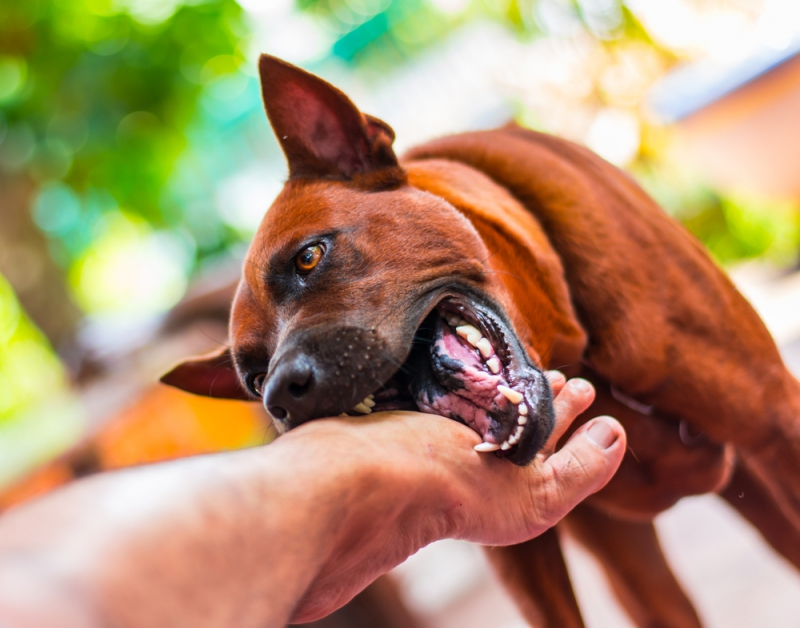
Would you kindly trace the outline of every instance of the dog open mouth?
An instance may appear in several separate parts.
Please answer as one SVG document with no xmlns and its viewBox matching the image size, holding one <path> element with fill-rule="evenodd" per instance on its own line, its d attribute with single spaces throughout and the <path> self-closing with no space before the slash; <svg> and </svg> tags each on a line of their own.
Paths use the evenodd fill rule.
<svg viewBox="0 0 800 628">
<path fill-rule="evenodd" d="M 483 441 L 475 450 L 496 453 L 521 466 L 530 462 L 545 442 L 553 427 L 552 395 L 545 376 L 530 360 L 511 329 L 491 308 L 459 297 L 447 297 L 439 303 L 418 328 L 409 357 L 395 375 L 381 388 L 356 405 L 350 414 L 365 414 L 374 411 L 406 409 L 441 415 L 465 424 L 482 436 Z"/>
</svg>

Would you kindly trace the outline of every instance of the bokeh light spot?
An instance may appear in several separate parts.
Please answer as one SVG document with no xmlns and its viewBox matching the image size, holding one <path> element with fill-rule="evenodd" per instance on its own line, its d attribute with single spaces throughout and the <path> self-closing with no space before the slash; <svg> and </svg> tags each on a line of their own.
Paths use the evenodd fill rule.
<svg viewBox="0 0 800 628">
<path fill-rule="evenodd" d="M 71 231 L 80 219 L 81 211 L 80 201 L 71 188 L 65 184 L 57 183 L 44 187 L 40 192 L 33 205 L 33 217 L 35 222 L 43 231 L 55 235 L 60 235 Z"/>
<path fill-rule="evenodd" d="M 118 212 L 107 216 L 101 221 L 96 238 L 82 256 L 71 272 L 71 282 L 78 301 L 87 313 L 113 313 L 118 312 L 147 314 L 166 310 L 178 301 L 186 289 L 186 275 L 190 252 L 183 240 L 167 232 L 153 232 L 144 222 Z"/>
<path fill-rule="evenodd" d="M 24 83 L 26 72 L 26 62 L 22 59 L 11 57 L 0 57 L 0 103 L 13 99 L 21 89 Z"/>
</svg>

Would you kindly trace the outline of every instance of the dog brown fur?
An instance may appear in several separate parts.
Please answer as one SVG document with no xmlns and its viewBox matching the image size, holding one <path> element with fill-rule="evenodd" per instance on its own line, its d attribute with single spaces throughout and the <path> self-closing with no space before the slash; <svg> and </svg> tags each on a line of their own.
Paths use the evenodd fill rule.
<svg viewBox="0 0 800 628">
<path fill-rule="evenodd" d="M 757 315 L 683 227 L 671 220 L 628 176 L 579 145 L 517 127 L 445 137 L 412 150 L 399 163 L 391 149 L 393 133 L 386 124 L 362 114 L 335 87 L 266 55 L 260 62 L 266 109 L 289 161 L 290 178 L 265 217 L 249 251 L 231 315 L 232 350 L 179 366 L 164 381 L 197 393 L 243 398 L 252 372 L 271 373 L 299 352 L 312 356 L 324 375 L 325 392 L 305 416 L 313 418 L 351 407 L 389 377 L 407 355 L 421 320 L 454 283 L 483 293 L 501 306 L 532 361 L 593 380 L 599 395 L 584 417 L 604 413 L 619 417 L 628 432 L 630 453 L 612 482 L 568 517 L 564 526 L 600 558 L 623 605 L 640 626 L 699 626 L 699 620 L 661 553 L 651 519 L 683 496 L 725 489 L 734 471 L 733 486 L 746 485 L 758 508 L 724 495 L 797 566 L 800 543 L 800 387 L 784 366 L 774 342 Z M 583 626 L 554 530 L 521 546 L 489 551 L 528 620 L 537 626 Z M 335 251 L 323 276 L 297 288 L 283 267 L 308 237 L 336 233 Z M 768 520 L 758 514 L 764 509 L 776 516 Z"/>
</svg>

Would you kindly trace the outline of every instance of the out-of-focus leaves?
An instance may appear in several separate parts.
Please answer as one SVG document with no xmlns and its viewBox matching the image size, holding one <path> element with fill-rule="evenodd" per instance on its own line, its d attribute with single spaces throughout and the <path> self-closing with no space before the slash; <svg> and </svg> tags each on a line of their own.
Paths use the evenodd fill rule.
<svg viewBox="0 0 800 628">
<path fill-rule="evenodd" d="M 42 397 L 43 390 L 53 395 L 64 389 L 65 379 L 63 370 L 46 339 L 30 322 L 21 307 L 6 279 L 0 274 L 0 423 L 27 410 Z"/>
<path fill-rule="evenodd" d="M 5 139 L 0 144 L 0 168 L 29 176 L 42 185 L 46 197 L 37 201 L 38 221 L 53 242 L 56 257 L 68 268 L 92 241 L 95 228 L 103 213 L 121 207 L 157 227 L 170 226 L 183 216 L 165 203 L 162 192 L 186 143 L 185 129 L 195 114 L 199 97 L 208 83 L 235 72 L 243 60 L 238 48 L 245 33 L 240 6 L 232 0 L 215 0 L 180 3 L 113 2 L 109 0 L 28 0 L 0 4 L 0 101 Z"/>
<path fill-rule="evenodd" d="M 661 163 L 651 145 L 635 166 L 634 173 L 647 190 L 669 213 L 683 223 L 692 234 L 699 239 L 717 261 L 724 265 L 743 260 L 762 257 L 778 267 L 796 265 L 800 248 L 800 213 L 796 203 L 734 192 L 723 193 L 694 178 L 688 173 L 677 170 L 673 164 Z"/>
<path fill-rule="evenodd" d="M 338 36 L 332 54 L 350 63 L 385 68 L 401 64 L 414 55 L 442 40 L 445 35 L 469 21 L 479 19 L 493 20 L 509 28 L 510 33 L 525 38 L 556 32 L 562 34 L 581 29 L 610 47 L 619 42 L 639 41 L 667 57 L 674 58 L 673 54 L 654 41 L 622 0 L 587 1 L 582 0 L 295 0 L 299 8 L 313 15 Z"/>
</svg>

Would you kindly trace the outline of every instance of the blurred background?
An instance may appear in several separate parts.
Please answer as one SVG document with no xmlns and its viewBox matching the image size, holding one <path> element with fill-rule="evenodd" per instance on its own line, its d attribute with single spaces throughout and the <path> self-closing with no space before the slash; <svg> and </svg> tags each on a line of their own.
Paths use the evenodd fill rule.
<svg viewBox="0 0 800 628">
<path fill-rule="evenodd" d="M 800 73 L 800 4 L 795 0 L 55 0 L 0 1 L 0 483 L 8 505 L 95 470 L 266 442 L 272 437 L 265 417 L 251 404 L 200 400 L 152 384 L 173 361 L 224 344 L 228 304 L 246 245 L 286 176 L 285 164 L 262 111 L 256 67 L 259 52 L 269 52 L 317 73 L 346 91 L 362 110 L 388 121 L 397 132 L 397 152 L 437 135 L 516 122 L 578 141 L 629 172 L 700 239 L 760 311 L 792 367 L 800 367 Z M 679 574 L 711 626 L 800 625 L 800 577 L 711 496 L 687 500 L 661 518 L 658 528 Z M 518 626 L 520 620 L 489 574 L 475 548 L 445 542 L 413 558 L 396 575 L 403 598 L 428 626 Z M 627 626 L 591 561 L 576 545 L 569 554 L 579 592 L 591 626 Z"/>
</svg>

